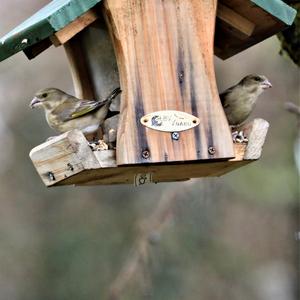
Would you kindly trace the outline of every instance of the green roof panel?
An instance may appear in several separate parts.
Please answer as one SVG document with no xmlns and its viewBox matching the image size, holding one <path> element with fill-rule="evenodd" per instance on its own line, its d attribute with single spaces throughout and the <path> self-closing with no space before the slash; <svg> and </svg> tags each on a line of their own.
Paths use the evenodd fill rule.
<svg viewBox="0 0 300 300">
<path fill-rule="evenodd" d="M 291 25 L 296 17 L 297 11 L 293 8 L 285 3 L 281 0 L 250 0 L 254 3 L 275 17 L 280 20 L 287 25 Z"/>
<path fill-rule="evenodd" d="M 102 0 L 54 0 L 40 10 L 10 32 L 0 39 L 0 61 L 1 61 L 20 51 L 25 49 L 50 36 L 55 32 L 56 32 L 63 28 L 75 19 L 99 3 Z"/>
</svg>

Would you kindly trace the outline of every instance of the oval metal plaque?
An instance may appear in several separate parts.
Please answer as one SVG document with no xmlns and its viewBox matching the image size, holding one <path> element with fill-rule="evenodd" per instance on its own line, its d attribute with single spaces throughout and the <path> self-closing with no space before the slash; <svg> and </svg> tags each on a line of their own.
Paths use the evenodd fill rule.
<svg viewBox="0 0 300 300">
<path fill-rule="evenodd" d="M 166 110 L 162 111 L 159 111 L 148 114 L 142 117 L 140 120 L 143 125 L 149 128 L 160 131 L 169 132 L 175 132 L 184 131 L 192 128 L 199 125 L 200 121 L 199 118 L 187 113 L 179 111 L 171 110 Z"/>
</svg>

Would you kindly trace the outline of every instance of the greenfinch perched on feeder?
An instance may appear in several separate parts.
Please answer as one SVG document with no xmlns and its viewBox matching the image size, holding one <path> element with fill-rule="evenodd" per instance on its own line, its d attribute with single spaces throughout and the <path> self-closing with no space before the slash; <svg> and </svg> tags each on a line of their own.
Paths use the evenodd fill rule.
<svg viewBox="0 0 300 300">
<path fill-rule="evenodd" d="M 94 133 L 103 123 L 108 113 L 111 102 L 117 95 L 121 93 L 121 89 L 117 88 L 105 99 L 103 101 L 79 99 L 55 88 L 46 88 L 37 92 L 30 104 L 31 108 L 41 107 L 44 109 L 47 122 L 49 126 L 58 132 L 63 133 L 75 129 L 79 129 L 85 134 Z"/>
<path fill-rule="evenodd" d="M 263 91 L 272 87 L 272 85 L 268 79 L 262 75 L 258 75 L 252 74 L 245 77 L 237 84 L 229 88 L 219 95 L 229 124 L 233 129 L 237 127 L 244 123 L 249 116 L 253 110 L 258 98 L 263 92 Z M 234 141 L 240 142 L 245 140 L 242 132 L 234 132 L 233 137 Z"/>
<path fill-rule="evenodd" d="M 229 88 L 219 95 L 227 118 L 230 126 L 237 126 L 243 123 L 249 116 L 253 110 L 258 97 L 264 90 L 272 87 L 272 85 L 266 77 L 262 75 L 248 75 L 242 79 L 239 83 Z"/>
</svg>

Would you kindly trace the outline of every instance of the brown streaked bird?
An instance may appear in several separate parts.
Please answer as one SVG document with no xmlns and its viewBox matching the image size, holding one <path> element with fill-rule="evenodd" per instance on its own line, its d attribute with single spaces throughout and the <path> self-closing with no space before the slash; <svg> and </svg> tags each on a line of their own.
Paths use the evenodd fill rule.
<svg viewBox="0 0 300 300">
<path fill-rule="evenodd" d="M 272 87 L 272 85 L 268 79 L 262 75 L 258 75 L 252 74 L 245 77 L 237 84 L 229 88 L 219 95 L 228 121 L 229 125 L 233 127 L 237 127 L 243 123 L 249 116 L 253 110 L 259 95 L 265 90 Z"/>
<path fill-rule="evenodd" d="M 63 133 L 73 129 L 79 129 L 85 134 L 94 133 L 103 123 L 107 115 L 112 100 L 121 92 L 121 88 L 117 88 L 103 101 L 79 99 L 55 88 L 46 88 L 37 92 L 30 104 L 30 108 L 41 107 L 44 109 L 47 122 L 49 126 L 58 132 Z"/>
</svg>

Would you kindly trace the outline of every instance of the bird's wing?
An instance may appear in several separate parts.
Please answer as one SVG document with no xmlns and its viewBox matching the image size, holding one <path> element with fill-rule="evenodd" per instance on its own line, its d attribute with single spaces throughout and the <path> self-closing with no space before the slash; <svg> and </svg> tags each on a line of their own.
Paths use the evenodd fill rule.
<svg viewBox="0 0 300 300">
<path fill-rule="evenodd" d="M 233 86 L 229 88 L 219 95 L 219 96 L 221 100 L 222 106 L 225 108 L 229 106 L 229 105 L 226 100 L 228 99 L 228 95 L 231 94 L 235 87 L 236 86 Z"/>
<path fill-rule="evenodd" d="M 77 118 L 99 109 L 108 103 L 110 103 L 120 92 L 121 94 L 121 89 L 119 88 L 114 89 L 107 98 L 103 100 L 97 100 L 99 101 L 91 100 L 84 100 L 86 99 L 81 100 L 75 97 L 70 96 L 61 104 L 52 112 L 57 115 L 57 117 L 64 121 L 67 121 L 72 119 Z"/>
<path fill-rule="evenodd" d="M 74 97 L 67 99 L 54 110 L 53 113 L 57 115 L 57 117 L 64 121 L 67 121 L 76 118 L 80 117 L 102 107 L 108 101 L 98 102 L 100 101 L 88 100 L 80 100 Z"/>
</svg>

